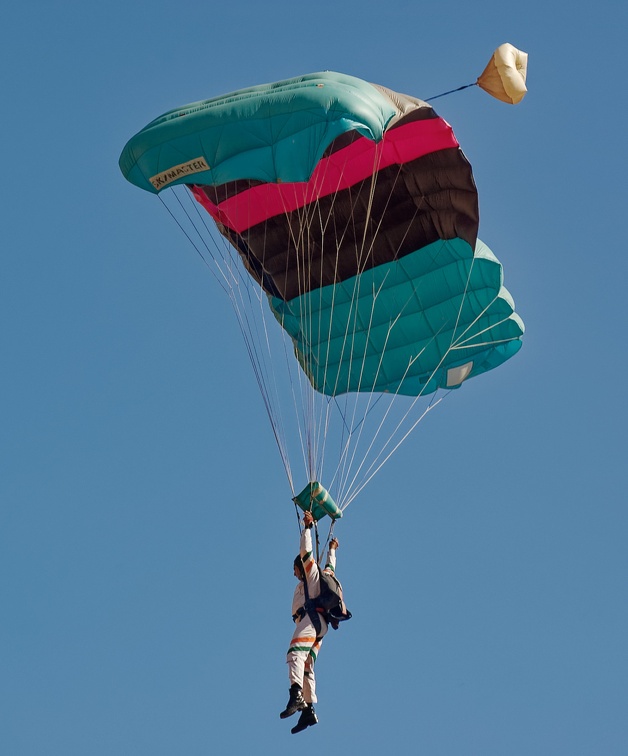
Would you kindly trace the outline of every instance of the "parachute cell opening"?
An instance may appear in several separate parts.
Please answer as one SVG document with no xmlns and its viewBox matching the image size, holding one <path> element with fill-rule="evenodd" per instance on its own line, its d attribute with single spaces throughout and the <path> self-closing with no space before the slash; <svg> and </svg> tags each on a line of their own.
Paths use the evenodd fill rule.
<svg viewBox="0 0 628 756">
<path fill-rule="evenodd" d="M 464 365 L 458 367 L 450 368 L 447 372 L 447 386 L 452 388 L 461 385 L 464 380 L 469 376 L 473 368 L 473 362 L 469 362 Z"/>
</svg>

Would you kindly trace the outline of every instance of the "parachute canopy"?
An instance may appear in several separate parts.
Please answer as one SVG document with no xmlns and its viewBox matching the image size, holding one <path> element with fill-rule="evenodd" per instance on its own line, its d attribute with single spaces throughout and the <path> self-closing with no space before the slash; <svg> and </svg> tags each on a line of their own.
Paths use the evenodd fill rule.
<svg viewBox="0 0 628 756">
<path fill-rule="evenodd" d="M 127 143 L 119 162 L 126 179 L 153 194 L 176 184 L 185 184 L 239 253 L 250 276 L 266 292 L 273 314 L 292 339 L 296 357 L 315 390 L 331 396 L 352 392 L 389 392 L 415 396 L 461 385 L 462 381 L 500 365 L 519 349 L 524 327 L 503 284 L 502 267 L 487 246 L 477 240 L 478 198 L 470 166 L 450 126 L 427 103 L 347 75 L 323 72 L 247 89 L 173 110 L 152 122 Z M 501 46 L 483 76 L 481 86 L 495 88 L 490 69 L 520 72 L 516 48 Z"/>
<path fill-rule="evenodd" d="M 505 42 L 497 48 L 487 66 L 476 82 L 480 87 L 499 100 L 511 104 L 516 104 L 520 102 L 527 92 L 526 81 L 528 54 Z"/>
</svg>

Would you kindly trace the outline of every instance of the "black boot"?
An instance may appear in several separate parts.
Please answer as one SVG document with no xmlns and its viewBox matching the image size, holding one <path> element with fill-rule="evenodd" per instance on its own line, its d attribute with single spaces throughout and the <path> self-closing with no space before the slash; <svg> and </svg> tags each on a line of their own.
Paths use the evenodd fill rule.
<svg viewBox="0 0 628 756">
<path fill-rule="evenodd" d="M 317 725 L 318 721 L 314 708 L 312 704 L 307 704 L 305 708 L 301 712 L 301 714 L 297 724 L 291 729 L 291 733 L 295 734 L 304 730 L 309 726 Z"/>
<path fill-rule="evenodd" d="M 296 683 L 291 685 L 289 693 L 289 700 L 285 710 L 280 713 L 280 718 L 283 719 L 291 716 L 298 711 L 303 710 L 306 706 L 305 700 L 303 699 L 301 687 Z"/>
</svg>

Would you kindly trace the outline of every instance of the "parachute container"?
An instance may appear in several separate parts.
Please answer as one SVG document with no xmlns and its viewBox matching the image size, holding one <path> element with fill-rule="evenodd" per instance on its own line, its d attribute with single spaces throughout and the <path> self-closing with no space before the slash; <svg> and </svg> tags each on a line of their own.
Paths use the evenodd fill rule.
<svg viewBox="0 0 628 756">
<path fill-rule="evenodd" d="M 528 54 L 516 48 L 508 42 L 498 47 L 487 66 L 476 82 L 479 86 L 498 100 L 510 104 L 516 104 L 520 102 L 527 92 L 526 81 Z"/>
<path fill-rule="evenodd" d="M 293 500 L 304 512 L 311 511 L 316 522 L 326 515 L 328 515 L 334 520 L 342 517 L 342 512 L 333 500 L 326 489 L 319 483 L 315 481 L 308 484 Z"/>
</svg>

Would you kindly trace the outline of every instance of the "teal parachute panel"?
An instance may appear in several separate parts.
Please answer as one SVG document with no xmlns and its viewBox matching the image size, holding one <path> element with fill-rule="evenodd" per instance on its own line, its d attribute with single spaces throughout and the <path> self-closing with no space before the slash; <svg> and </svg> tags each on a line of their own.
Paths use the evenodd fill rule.
<svg viewBox="0 0 628 756">
<path fill-rule="evenodd" d="M 341 134 L 354 131 L 375 142 L 380 141 L 386 125 L 396 113 L 394 105 L 379 89 L 358 78 L 334 72 L 322 72 L 241 90 L 232 94 L 194 103 L 171 111 L 152 121 L 128 142 L 119 160 L 120 168 L 127 179 L 141 188 L 155 193 L 168 186 L 193 183 L 216 186 L 241 179 L 269 182 L 306 182 L 328 145 Z"/>
<path fill-rule="evenodd" d="M 331 396 L 351 392 L 390 392 L 416 396 L 433 392 L 440 388 L 456 388 L 465 380 L 497 367 L 519 350 L 524 329 L 509 293 L 503 286 L 502 266 L 487 246 L 478 240 L 474 253 L 466 242 L 455 239 L 436 242 L 399 260 L 378 266 L 336 285 L 323 288 L 286 302 L 277 298 L 271 298 L 271 307 L 278 320 L 293 339 L 296 355 L 315 389 Z"/>
</svg>

